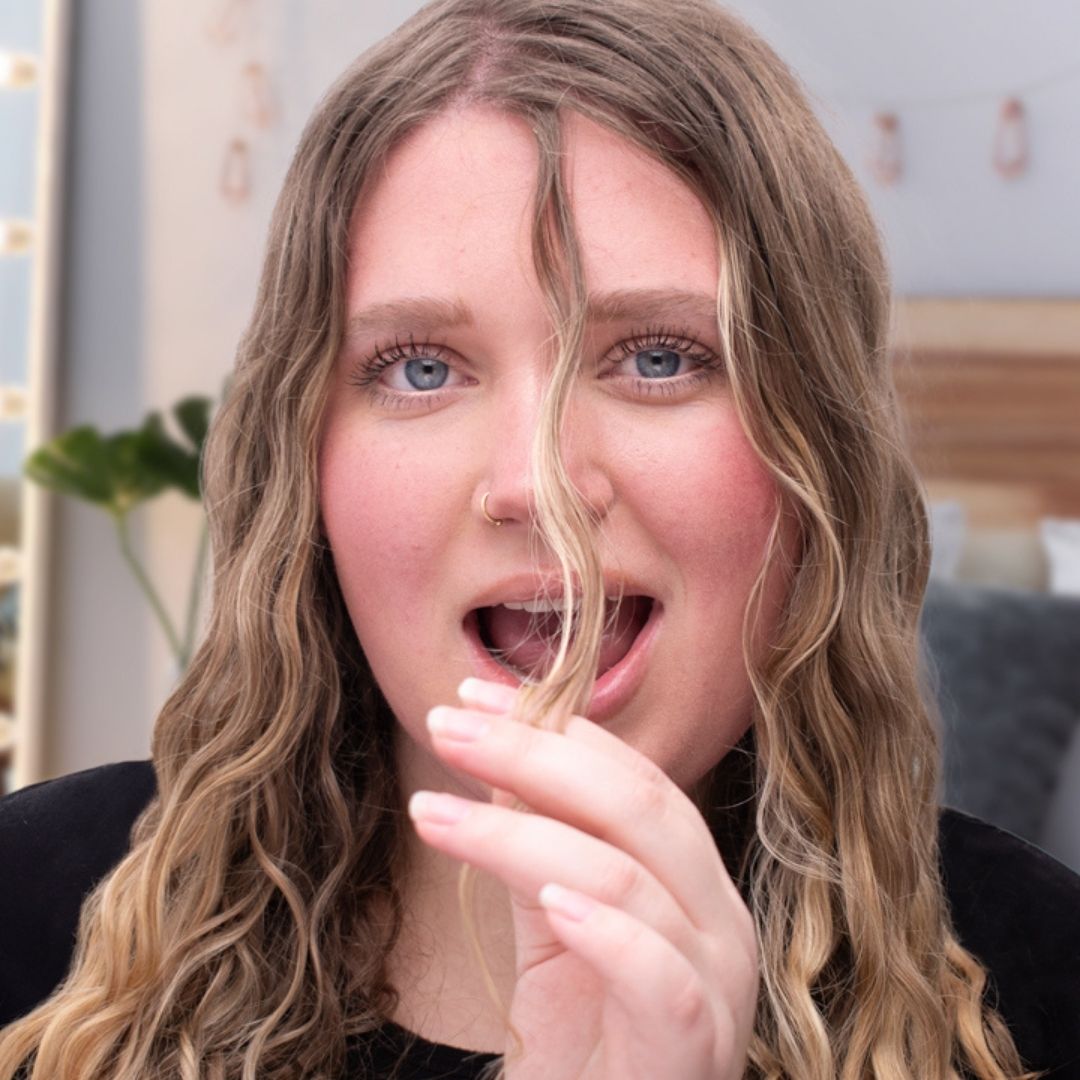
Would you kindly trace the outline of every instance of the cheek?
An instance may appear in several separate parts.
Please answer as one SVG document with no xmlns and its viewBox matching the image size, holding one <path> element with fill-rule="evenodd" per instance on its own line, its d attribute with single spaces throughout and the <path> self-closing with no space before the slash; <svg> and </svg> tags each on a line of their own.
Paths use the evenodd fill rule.
<svg viewBox="0 0 1080 1080">
<path fill-rule="evenodd" d="M 680 438 L 665 441 L 651 456 L 647 499 L 654 535 L 664 537 L 675 559 L 702 585 L 731 587 L 734 581 L 756 576 L 775 514 L 778 496 L 775 482 L 750 445 L 733 411 L 726 409 L 720 415 L 704 416 L 680 428 Z"/>
<path fill-rule="evenodd" d="M 394 441 L 371 437 L 371 432 L 342 430 L 331 425 L 321 445 L 319 464 L 320 509 L 341 587 L 358 629 L 389 603 L 406 619 L 412 610 L 420 611 L 438 567 L 435 556 L 444 542 L 437 525 L 448 516 L 437 512 L 440 485 L 436 476 L 433 483 Z"/>
</svg>

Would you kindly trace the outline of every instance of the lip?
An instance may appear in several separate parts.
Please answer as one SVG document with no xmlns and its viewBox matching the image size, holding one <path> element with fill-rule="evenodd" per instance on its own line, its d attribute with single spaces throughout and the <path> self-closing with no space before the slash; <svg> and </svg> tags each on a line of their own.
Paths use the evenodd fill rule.
<svg viewBox="0 0 1080 1080">
<path fill-rule="evenodd" d="M 469 603 L 467 611 L 506 603 L 531 600 L 538 596 L 545 596 L 553 600 L 559 599 L 565 594 L 561 575 L 531 573 L 503 579 L 480 594 Z M 620 575 L 605 573 L 603 577 L 605 595 L 609 597 L 639 595 L 654 598 L 651 590 L 641 583 L 635 582 Z"/>
<path fill-rule="evenodd" d="M 663 605 L 653 597 L 651 613 L 626 655 L 616 664 L 596 680 L 585 715 L 593 722 L 603 723 L 609 720 L 625 706 L 641 684 L 647 670 L 649 657 L 663 619 Z M 481 641 L 475 607 L 464 618 L 463 629 L 469 654 L 475 673 L 479 678 L 517 688 L 524 683 L 494 660 Z M 625 595 L 648 595 L 632 592 L 627 586 Z M 515 598 L 503 593 L 503 600 Z M 533 592 L 521 598 L 528 598 L 537 594 Z M 493 605 L 480 603 L 477 607 Z"/>
</svg>

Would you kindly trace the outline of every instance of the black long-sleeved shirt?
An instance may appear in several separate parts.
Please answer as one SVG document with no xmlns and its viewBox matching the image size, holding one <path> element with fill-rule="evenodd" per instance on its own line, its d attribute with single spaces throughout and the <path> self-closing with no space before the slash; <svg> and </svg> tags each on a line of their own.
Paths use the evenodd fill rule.
<svg viewBox="0 0 1080 1080">
<path fill-rule="evenodd" d="M 1043 851 L 991 825 L 954 810 L 944 809 L 940 816 L 941 864 L 953 920 L 961 941 L 991 971 L 991 992 L 1029 1068 L 1051 1070 L 1045 1080 L 1080 1080 L 1080 878 Z M 0 1027 L 27 1012 L 52 992 L 70 966 L 80 906 L 93 886 L 112 869 L 128 849 L 131 826 L 155 793 L 155 778 L 150 762 L 128 762 L 88 770 L 21 790 L 0 801 Z M 347 1077 L 386 1077 L 397 1063 L 401 1080 L 472 1080 L 493 1056 L 426 1042 L 389 1023 L 373 1038 L 352 1048 Z"/>
</svg>

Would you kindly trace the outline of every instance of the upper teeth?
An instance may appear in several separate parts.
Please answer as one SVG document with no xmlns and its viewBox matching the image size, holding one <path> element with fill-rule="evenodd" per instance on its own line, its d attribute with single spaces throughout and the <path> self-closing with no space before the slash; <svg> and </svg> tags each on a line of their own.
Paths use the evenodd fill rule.
<svg viewBox="0 0 1080 1080">
<path fill-rule="evenodd" d="M 511 610 L 522 610 L 533 613 L 562 611 L 564 606 L 562 598 L 550 599 L 535 598 L 537 599 L 514 602 L 509 600 L 501 605 Z M 575 610 L 580 607 L 580 598 L 574 598 L 573 606 Z"/>
</svg>

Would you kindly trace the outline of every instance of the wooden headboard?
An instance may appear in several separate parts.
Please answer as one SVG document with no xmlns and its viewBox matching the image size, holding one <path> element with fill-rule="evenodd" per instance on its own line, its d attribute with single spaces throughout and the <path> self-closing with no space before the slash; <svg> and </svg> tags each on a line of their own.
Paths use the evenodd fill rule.
<svg viewBox="0 0 1080 1080">
<path fill-rule="evenodd" d="M 895 375 L 914 455 L 931 499 L 956 499 L 964 504 L 972 528 L 1034 530 L 1039 519 L 1050 516 L 1080 518 L 1080 300 L 967 300 L 907 299 L 898 302 L 895 321 Z"/>
</svg>

